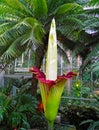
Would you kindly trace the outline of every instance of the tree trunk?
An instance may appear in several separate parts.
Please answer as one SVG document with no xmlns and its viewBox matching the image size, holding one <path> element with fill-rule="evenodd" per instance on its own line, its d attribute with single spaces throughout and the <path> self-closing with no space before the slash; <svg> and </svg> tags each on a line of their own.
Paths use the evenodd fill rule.
<svg viewBox="0 0 99 130">
<path fill-rule="evenodd" d="M 37 48 L 35 53 L 36 53 L 35 57 L 36 55 L 35 60 L 35 65 L 39 70 L 41 68 L 42 62 L 45 55 L 46 49 L 45 43 L 44 45 L 42 45 Z M 38 81 L 33 75 L 31 82 L 30 92 L 31 92 L 33 96 L 36 96 L 37 92 L 37 89 Z M 46 43 L 46 45 L 47 45 L 47 44 Z"/>
<path fill-rule="evenodd" d="M 45 54 L 44 49 L 45 51 L 44 46 L 39 46 L 41 47 L 38 47 L 35 53 L 36 53 L 35 62 L 35 66 L 39 69 L 40 69 L 42 64 L 43 58 Z M 34 75 L 32 78 L 31 84 L 30 91 L 35 97 L 37 93 L 37 87 L 38 81 L 35 77 Z"/>
</svg>

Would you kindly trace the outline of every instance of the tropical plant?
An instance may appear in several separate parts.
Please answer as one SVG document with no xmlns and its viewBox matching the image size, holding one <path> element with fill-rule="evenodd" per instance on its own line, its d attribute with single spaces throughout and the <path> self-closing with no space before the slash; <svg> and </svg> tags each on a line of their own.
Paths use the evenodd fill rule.
<svg viewBox="0 0 99 130">
<path fill-rule="evenodd" d="M 98 116 L 99 112 L 98 107 L 83 106 L 69 105 L 67 106 L 65 106 L 62 111 L 60 111 L 62 115 L 62 118 L 67 121 L 72 125 L 75 125 L 76 126 L 76 130 L 86 130 L 91 127 L 92 129 L 91 125 L 92 127 L 92 124 L 94 129 L 97 125 L 98 126 L 99 121 L 99 117 Z"/>
<path fill-rule="evenodd" d="M 32 1 L 24 0 L 15 0 L 14 2 L 11 0 L 3 0 L 5 1 L 0 1 L 0 14 L 1 28 L 1 33 L 0 43 L 3 48 L 3 49 L 0 54 L 2 57 L 3 61 L 7 62 L 8 61 L 9 63 L 9 60 L 14 58 L 21 54 L 27 48 L 28 50 L 29 46 L 33 51 L 38 48 L 41 49 L 38 45 L 41 44 L 39 43 L 46 44 L 47 42 L 47 36 L 49 31 L 49 24 L 52 18 L 54 17 L 56 18 L 59 32 L 61 32 L 59 24 L 61 24 L 62 25 L 61 28 L 63 27 L 62 23 L 63 21 L 59 21 L 59 17 L 62 17 L 61 15 L 63 15 L 63 20 L 65 20 L 65 25 L 69 26 L 68 29 L 70 26 L 70 25 L 67 24 L 70 20 L 68 15 L 76 15 L 75 11 L 76 12 L 80 13 L 84 10 L 83 9 L 79 4 L 72 2 L 74 3 L 68 3 L 64 1 L 50 1 L 42 0 L 39 2 L 40 1 L 30 0 Z M 74 26 L 75 26 L 75 24 L 73 25 L 73 20 L 74 16 L 72 16 L 71 26 Z M 77 18 L 75 16 L 75 23 L 78 18 Z M 42 39 L 45 35 L 46 37 L 46 38 Z M 66 19 L 68 20 L 66 24 Z M 68 12 L 71 11 L 71 13 Z M 79 27 L 81 25 L 80 23 Z M 73 30 L 75 30 L 74 27 Z M 66 16 L 67 13 L 67 18 Z"/>
<path fill-rule="evenodd" d="M 33 114 L 31 118 L 31 122 L 34 122 L 32 123 L 31 124 L 32 128 L 39 128 L 37 129 L 41 130 L 44 129 L 42 130 L 47 130 L 48 126 L 47 127 L 47 122 L 43 112 L 38 112 L 40 113 L 37 112 Z"/>
<path fill-rule="evenodd" d="M 6 97 L 8 96 L 4 94 L 2 90 L 0 90 L 0 125 L 2 121 L 6 119 L 3 117 L 7 116 L 8 112 L 7 114 L 7 109 L 11 101 L 11 98 L 10 97 Z"/>
<path fill-rule="evenodd" d="M 99 128 L 99 121 L 87 120 L 82 122 L 81 121 L 80 125 L 87 124 L 85 123 L 90 123 L 90 124 L 87 130 L 98 130 Z"/>
<path fill-rule="evenodd" d="M 0 46 L 1 50 L 0 53 L 1 61 L 5 64 L 7 64 L 12 60 L 19 56 L 26 50 L 31 49 L 32 51 L 35 55 L 35 60 L 36 58 L 34 65 L 39 68 L 41 67 L 43 57 L 44 57 L 46 50 L 48 36 L 50 23 L 53 17 L 55 17 L 57 25 L 57 32 L 59 44 L 59 47 L 65 55 L 66 57 L 66 53 L 64 53 L 66 49 L 67 48 L 71 49 L 75 49 L 76 54 L 81 54 L 81 55 L 84 59 L 89 52 L 90 45 L 91 46 L 95 42 L 96 44 L 95 40 L 98 41 L 96 37 L 94 41 L 94 36 L 90 35 L 86 30 L 96 28 L 94 29 L 98 29 L 98 25 L 99 19 L 93 15 L 96 10 L 89 9 L 84 9 L 85 4 L 86 5 L 90 6 L 91 5 L 88 5 L 89 1 L 69 0 L 37 0 L 13 0 L 15 1 L 9 0 L 0 0 Z M 31 87 L 31 91 L 33 91 L 35 95 L 37 86 L 36 80 L 32 80 L 33 87 Z M 99 3 L 98 1 L 93 2 L 93 0 L 91 0 L 91 4 Z M 59 43 L 64 43 L 62 47 L 62 44 Z M 87 42 L 88 44 L 85 43 Z"/>
<path fill-rule="evenodd" d="M 81 41 L 84 41 L 84 46 L 80 44 L 79 48 L 78 49 L 76 48 L 78 51 L 78 52 L 82 52 L 80 53 L 82 56 L 84 61 L 82 66 L 82 70 L 84 70 L 87 65 L 88 67 L 88 64 L 91 68 L 91 72 L 92 70 L 97 77 L 98 77 L 98 72 L 99 70 L 97 66 L 98 63 L 96 64 L 93 63 L 98 61 L 97 60 L 97 59 L 94 58 L 98 57 L 99 51 L 99 36 L 98 38 L 99 32 L 99 16 L 98 18 L 99 12 L 99 1 L 97 0 L 93 1 L 95 0 L 90 0 L 86 5 L 84 9 L 85 9 L 86 14 L 90 15 L 89 16 L 89 18 L 84 22 L 85 26 L 86 29 L 85 29 L 87 33 L 86 32 L 86 36 L 84 33 L 85 36 L 83 40 L 81 35 L 82 35 L 81 33 L 80 37 Z M 81 50 L 81 45 L 83 49 Z M 93 17 L 94 15 L 94 19 Z"/>
<path fill-rule="evenodd" d="M 70 72 L 66 74 L 61 75 L 63 76 L 58 76 L 57 73 L 57 45 L 56 28 L 55 19 L 53 19 L 51 23 L 50 32 L 49 31 L 48 48 L 47 52 L 46 69 L 46 74 L 45 74 L 38 69 L 39 68 L 34 67 L 30 68 L 30 72 L 32 72 L 38 80 L 39 82 L 41 95 L 43 107 L 44 107 L 44 113 L 46 118 L 48 122 L 48 130 L 53 130 L 53 127 L 54 121 L 56 118 L 60 102 L 61 97 L 66 81 L 71 78 L 75 76 L 77 76 L 77 74 L 73 72 Z"/>
<path fill-rule="evenodd" d="M 29 129 L 31 128 L 31 124 L 33 123 L 31 118 L 34 113 L 35 115 L 35 112 L 38 116 L 39 115 L 38 110 L 38 103 L 37 99 L 30 94 L 28 92 L 28 94 L 22 91 L 22 92 L 20 91 L 14 96 L 11 95 L 11 91 L 8 86 L 4 88 L 0 88 L 1 89 L 0 94 L 0 124 L 1 128 L 0 129 L 3 128 L 3 129 L 7 129 L 12 130 L 10 129 L 18 128 L 20 130 L 25 129 L 23 130 Z M 9 94 L 10 91 L 10 95 Z"/>
</svg>

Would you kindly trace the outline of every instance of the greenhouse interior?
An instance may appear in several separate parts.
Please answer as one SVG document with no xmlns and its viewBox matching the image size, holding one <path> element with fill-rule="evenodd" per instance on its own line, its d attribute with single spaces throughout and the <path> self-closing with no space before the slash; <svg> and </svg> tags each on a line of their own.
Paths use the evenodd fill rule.
<svg viewBox="0 0 99 130">
<path fill-rule="evenodd" d="M 0 0 L 0 130 L 99 130 L 99 0 Z"/>
</svg>

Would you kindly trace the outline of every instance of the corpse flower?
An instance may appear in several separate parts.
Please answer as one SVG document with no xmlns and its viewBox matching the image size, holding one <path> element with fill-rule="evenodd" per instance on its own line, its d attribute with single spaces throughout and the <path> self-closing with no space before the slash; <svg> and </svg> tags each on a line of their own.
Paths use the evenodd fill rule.
<svg viewBox="0 0 99 130">
<path fill-rule="evenodd" d="M 76 76 L 76 74 L 72 72 L 67 73 L 69 74 L 64 74 L 61 76 L 57 76 L 57 42 L 56 33 L 55 20 L 53 19 L 51 24 L 50 35 L 49 33 L 48 49 L 47 53 L 46 68 L 46 74 L 45 74 L 39 70 L 39 69 L 35 67 L 31 67 L 30 69 L 30 73 L 31 71 L 35 76 L 38 79 L 41 93 L 42 101 L 44 109 L 44 113 L 46 118 L 48 121 L 48 130 L 53 130 L 53 125 L 55 118 L 56 118 L 59 106 L 61 97 L 66 81 L 67 80 L 73 77 L 74 76 Z"/>
</svg>

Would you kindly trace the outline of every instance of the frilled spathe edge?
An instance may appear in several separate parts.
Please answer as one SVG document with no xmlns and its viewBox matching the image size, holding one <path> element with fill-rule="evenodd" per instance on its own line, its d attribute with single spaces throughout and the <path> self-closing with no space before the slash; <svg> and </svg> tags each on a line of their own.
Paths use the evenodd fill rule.
<svg viewBox="0 0 99 130">
<path fill-rule="evenodd" d="M 36 79 L 38 79 L 41 83 L 45 83 L 47 86 L 51 88 L 52 87 L 59 82 L 65 80 L 69 79 L 75 76 L 77 76 L 77 74 L 73 72 L 70 72 L 65 75 L 64 73 L 62 76 L 58 76 L 56 80 L 55 81 L 53 80 L 46 80 L 46 77 L 44 73 L 37 68 L 36 67 L 32 67 L 28 70 L 31 72 L 35 75 Z"/>
</svg>

